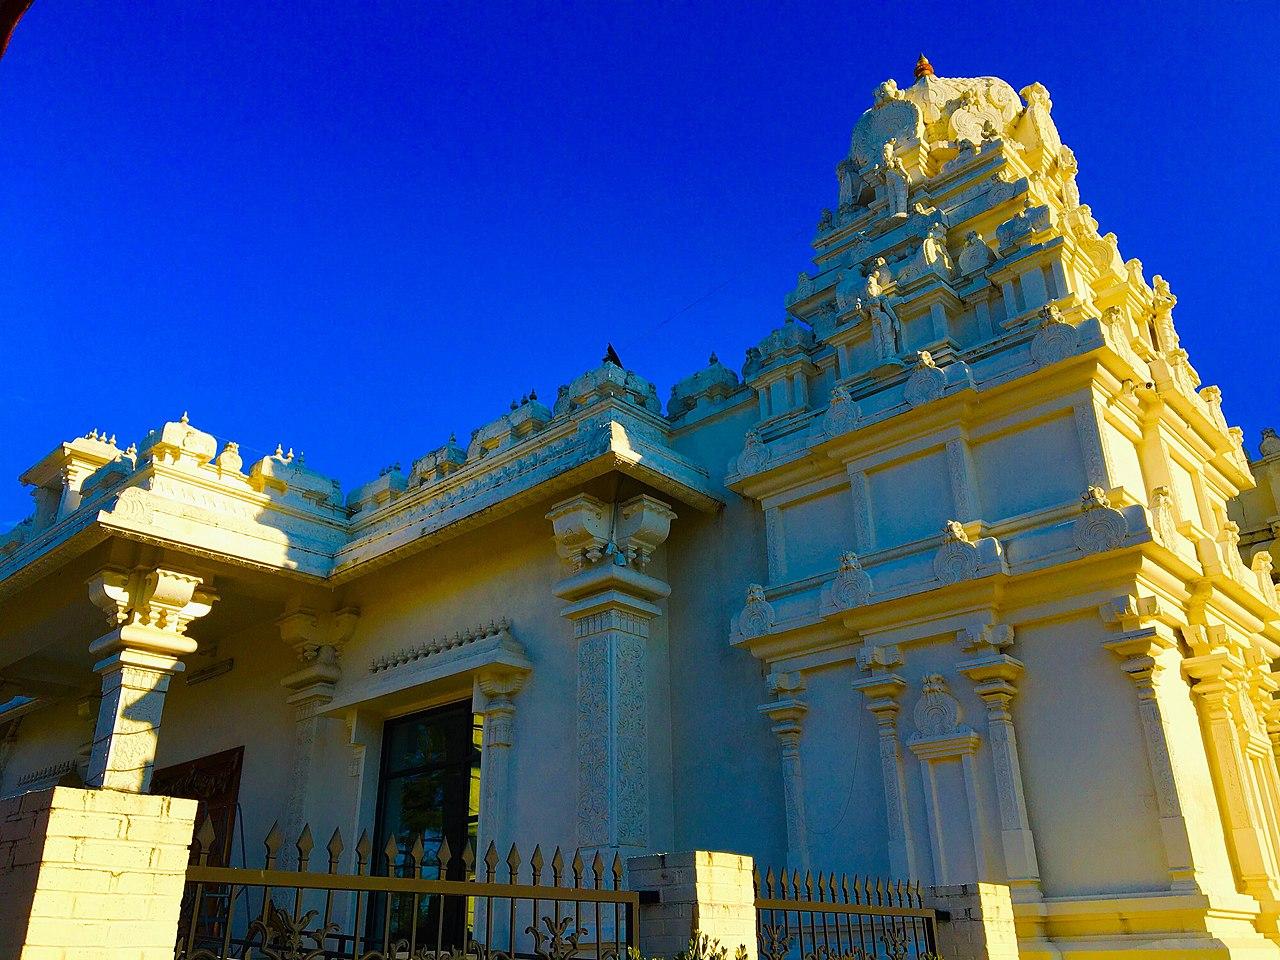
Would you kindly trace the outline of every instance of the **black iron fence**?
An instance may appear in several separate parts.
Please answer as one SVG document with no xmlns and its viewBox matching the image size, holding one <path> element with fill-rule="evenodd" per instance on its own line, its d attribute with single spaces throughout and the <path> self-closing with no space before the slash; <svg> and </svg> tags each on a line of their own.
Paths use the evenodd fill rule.
<svg viewBox="0 0 1280 960">
<path fill-rule="evenodd" d="M 537 846 L 526 860 L 515 846 L 502 858 L 492 843 L 478 862 L 469 843 L 458 855 L 445 843 L 429 853 L 421 836 L 408 845 L 392 839 L 376 858 L 365 834 L 351 852 L 349 872 L 341 870 L 346 845 L 336 830 L 321 856 L 328 861 L 323 870 L 313 867 L 314 843 L 308 826 L 295 842 L 297 869 L 283 869 L 278 862 L 283 839 L 275 827 L 264 841 L 265 855 L 262 869 L 229 868 L 208 864 L 213 832 L 207 821 L 197 834 L 187 880 L 175 960 L 517 960 L 568 960 L 573 957 L 620 960 L 636 945 L 639 894 L 621 889 L 623 868 L 616 855 L 608 866 L 598 852 L 588 865 L 578 851 L 567 864 L 558 847 L 547 862 Z"/>
<path fill-rule="evenodd" d="M 924 906 L 919 883 L 864 877 L 806 872 L 802 877 L 798 871 L 775 873 L 771 868 L 763 878 L 756 874 L 756 918 L 760 960 L 927 960 L 937 957 L 937 912 Z"/>
</svg>

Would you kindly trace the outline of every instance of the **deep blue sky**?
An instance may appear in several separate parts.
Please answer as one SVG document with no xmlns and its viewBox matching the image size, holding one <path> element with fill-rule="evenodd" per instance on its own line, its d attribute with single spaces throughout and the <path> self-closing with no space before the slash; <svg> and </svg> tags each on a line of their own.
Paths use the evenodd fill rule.
<svg viewBox="0 0 1280 960">
<path fill-rule="evenodd" d="M 1280 341 L 1275 313 L 1280 208 L 1273 173 L 1280 147 L 1273 79 L 1280 47 L 1280 3 L 954 4 L 360 2 L 36 1 L 0 65 L 0 364 L 0 530 L 27 513 L 30 501 L 12 478 L 63 439 L 100 427 L 128 441 L 189 408 L 194 425 L 240 441 L 249 461 L 282 441 L 348 488 L 491 419 L 531 388 L 552 399 L 558 384 L 596 363 L 609 339 L 629 366 L 658 383 L 661 397 L 714 349 L 730 365 L 779 320 L 821 207 L 835 205 L 834 167 L 875 84 L 891 75 L 905 85 L 921 49 L 944 76 L 999 75 L 1018 88 L 1037 79 L 1049 88 L 1062 137 L 1078 154 L 1083 198 L 1129 256 L 1167 277 L 1180 301 L 1174 319 L 1205 382 L 1222 384 L 1228 420 L 1245 427 L 1251 451 L 1261 426 L 1280 421 Z"/>
</svg>

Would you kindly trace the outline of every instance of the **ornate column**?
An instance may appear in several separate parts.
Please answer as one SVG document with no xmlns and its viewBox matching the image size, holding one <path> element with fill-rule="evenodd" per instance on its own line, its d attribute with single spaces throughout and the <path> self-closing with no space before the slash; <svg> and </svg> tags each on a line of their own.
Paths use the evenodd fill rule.
<svg viewBox="0 0 1280 960">
<path fill-rule="evenodd" d="M 1280 915 L 1280 882 L 1274 838 L 1268 826 L 1266 811 L 1260 808 L 1261 793 L 1267 785 L 1260 783 L 1248 756 L 1249 716 L 1253 712 L 1244 645 L 1231 639 L 1225 627 L 1191 625 L 1183 630 L 1195 656 L 1183 660 L 1182 673 L 1193 683 L 1192 690 L 1200 718 L 1231 857 L 1243 890 L 1258 900 L 1273 932 Z"/>
<path fill-rule="evenodd" d="M 769 677 L 770 689 L 774 699 L 757 709 L 773 722 L 772 729 L 781 744 L 783 780 L 789 867 L 806 872 L 810 869 L 800 743 L 807 706 L 800 697 L 805 688 L 803 676 L 798 673 L 772 673 Z"/>
<path fill-rule="evenodd" d="M 888 833 L 891 868 L 895 876 L 919 877 L 912 841 L 897 720 L 901 707 L 899 700 L 906 686 L 906 681 L 892 671 L 902 665 L 901 651 L 895 645 L 862 649 L 859 654 L 859 665 L 872 676 L 853 681 L 853 687 L 864 695 L 866 707 L 877 721 Z"/>
<path fill-rule="evenodd" d="M 277 622 L 282 640 L 292 648 L 300 664 L 300 668 L 282 679 L 281 684 L 289 693 L 286 702 L 294 707 L 295 727 L 289 795 L 282 820 L 287 849 L 291 849 L 304 824 L 304 809 L 310 789 L 312 771 L 319 762 L 323 746 L 316 742 L 324 720 L 320 710 L 334 699 L 335 685 L 341 674 L 339 659 L 340 648 L 353 634 L 359 614 L 358 609 L 347 607 L 321 614 L 296 602 L 289 603 L 287 611 Z"/>
<path fill-rule="evenodd" d="M 1100 611 L 1103 620 L 1122 632 L 1103 645 L 1121 660 L 1121 668 L 1134 684 L 1147 755 L 1159 813 L 1166 857 L 1173 889 L 1198 889 L 1197 873 L 1191 848 L 1190 833 L 1182 807 L 1171 758 L 1169 728 L 1155 690 L 1156 677 L 1163 668 L 1160 660 L 1165 651 L 1176 648 L 1176 639 L 1151 621 L 1161 613 L 1156 598 L 1124 596 L 1102 605 Z"/>
<path fill-rule="evenodd" d="M 643 572 L 654 550 L 666 539 L 674 513 L 667 504 L 643 494 L 621 504 L 607 504 L 585 493 L 555 505 L 546 516 L 552 523 L 558 552 L 574 571 L 554 588 L 557 596 L 569 602 L 561 613 L 572 624 L 577 650 L 578 842 L 583 847 L 622 849 L 625 854 L 645 850 L 649 841 L 649 745 L 647 727 L 648 640 L 652 621 L 662 613 L 656 602 L 669 594 L 669 585 Z"/>
<path fill-rule="evenodd" d="M 492 841 L 503 856 L 513 841 L 510 812 L 515 795 L 511 785 L 511 762 L 514 739 L 515 704 L 514 699 L 523 687 L 530 671 L 502 665 L 484 667 L 476 674 L 473 700 L 477 712 L 483 714 L 483 733 L 481 763 L 481 800 L 478 829 L 478 847 L 482 854 Z"/>
<path fill-rule="evenodd" d="M 994 770 L 1003 850 L 1008 881 L 1015 899 L 1041 899 L 1040 879 L 1034 841 L 1028 817 L 1019 760 L 1016 735 L 1009 706 L 1017 692 L 1015 681 L 1022 675 L 1024 664 L 1003 651 L 1013 643 L 1013 631 L 1008 625 L 991 624 L 977 632 L 963 630 L 957 638 L 962 649 L 972 657 L 958 664 L 958 670 L 972 681 L 987 710 L 989 746 Z"/>
<path fill-rule="evenodd" d="M 107 614 L 114 629 L 91 643 L 89 651 L 102 657 L 93 668 L 102 676 L 102 696 L 85 780 L 89 786 L 139 793 L 149 789 L 165 696 L 172 675 L 184 669 L 180 657 L 196 651 L 197 643 L 184 635 L 189 622 L 208 613 L 215 597 L 200 577 L 159 566 L 146 566 L 127 571 L 107 567 L 89 580 L 90 599 Z"/>
</svg>

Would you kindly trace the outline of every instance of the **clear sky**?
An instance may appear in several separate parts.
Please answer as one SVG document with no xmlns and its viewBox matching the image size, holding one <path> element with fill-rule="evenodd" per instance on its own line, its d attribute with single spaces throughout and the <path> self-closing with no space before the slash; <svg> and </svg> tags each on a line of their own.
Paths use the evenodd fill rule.
<svg viewBox="0 0 1280 960">
<path fill-rule="evenodd" d="M 1205 382 L 1222 385 L 1228 420 L 1244 427 L 1253 452 L 1261 426 L 1280 422 L 1280 342 L 1275 315 L 1280 207 L 1274 173 L 1280 142 L 1274 90 L 1280 3 L 724 3 L 289 2 L 36 0 L 0 66 L 0 530 L 27 514 L 30 500 L 13 478 L 63 440 L 98 427 L 129 441 L 188 409 L 194 425 L 240 442 L 247 462 L 283 443 L 349 488 L 494 418 L 531 387 L 550 400 L 559 384 L 599 362 L 606 340 L 666 398 L 671 383 L 702 365 L 711 351 L 738 368 L 745 349 L 783 319 L 783 298 L 804 266 L 820 208 L 836 205 L 835 167 L 876 83 L 890 76 L 905 84 L 922 49 L 943 76 L 1000 75 L 1018 88 L 1038 79 L 1050 89 L 1059 130 L 1078 156 L 1082 197 L 1128 257 L 1167 277 L 1179 301 L 1174 320 Z"/>
</svg>

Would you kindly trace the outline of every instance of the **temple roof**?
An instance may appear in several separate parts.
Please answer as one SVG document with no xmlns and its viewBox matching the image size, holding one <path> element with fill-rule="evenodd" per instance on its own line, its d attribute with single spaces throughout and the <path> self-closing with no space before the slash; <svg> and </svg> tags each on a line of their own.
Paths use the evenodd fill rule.
<svg viewBox="0 0 1280 960">
<path fill-rule="evenodd" d="M 923 73 L 911 86 L 901 90 L 893 79 L 884 81 L 874 92 L 874 104 L 856 123 L 852 134 L 851 157 L 858 168 L 880 162 L 884 145 L 892 140 L 897 151 L 918 143 L 961 142 L 981 143 L 985 139 L 1015 135 L 1023 112 L 1022 100 L 1011 85 L 996 77 L 952 78 Z M 1047 120 L 1050 104 L 1047 90 L 1041 84 L 1032 84 L 1021 91 L 1030 106 L 1042 106 Z"/>
</svg>

